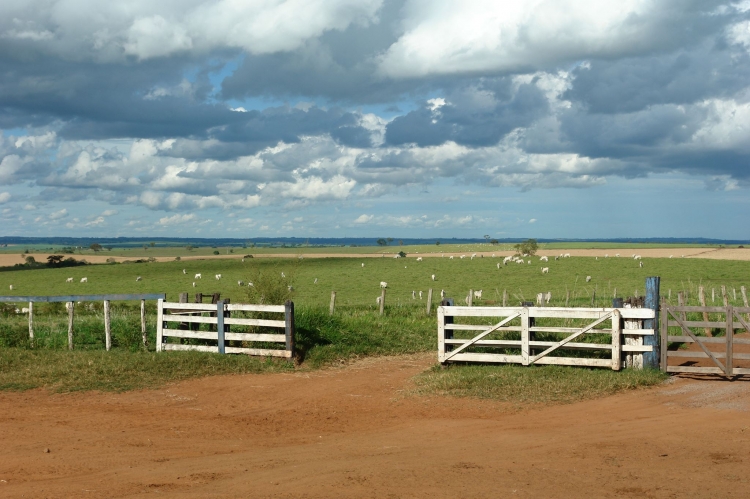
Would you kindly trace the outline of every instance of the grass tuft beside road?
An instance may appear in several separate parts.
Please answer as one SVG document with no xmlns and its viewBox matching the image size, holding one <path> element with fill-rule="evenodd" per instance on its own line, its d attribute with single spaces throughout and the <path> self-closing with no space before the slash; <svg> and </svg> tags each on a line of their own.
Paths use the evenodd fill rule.
<svg viewBox="0 0 750 499">
<path fill-rule="evenodd" d="M 531 366 L 527 367 L 510 365 L 496 366 L 481 366 L 453 365 L 444 369 L 437 366 L 415 378 L 416 386 L 415 393 L 421 395 L 442 395 L 488 399 L 518 403 L 569 403 L 611 395 L 621 391 L 656 385 L 668 379 L 667 375 L 657 370 L 638 370 L 628 369 L 618 372 L 607 369 L 592 369 L 576 367 L 546 366 Z"/>
</svg>

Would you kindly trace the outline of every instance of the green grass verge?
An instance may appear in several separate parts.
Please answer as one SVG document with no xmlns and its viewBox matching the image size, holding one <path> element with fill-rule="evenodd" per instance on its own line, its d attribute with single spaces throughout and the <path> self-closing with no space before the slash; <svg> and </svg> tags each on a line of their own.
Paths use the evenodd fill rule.
<svg viewBox="0 0 750 499">
<path fill-rule="evenodd" d="M 628 369 L 618 372 L 607 369 L 591 369 L 576 367 L 546 366 L 532 366 L 528 367 L 511 365 L 495 366 L 483 366 L 454 365 L 446 368 L 437 366 L 415 378 L 416 386 L 415 393 L 422 395 L 444 395 L 460 397 L 470 397 L 525 404 L 534 403 L 569 403 L 611 395 L 621 391 L 656 385 L 666 380 L 669 376 L 657 370 L 638 370 Z"/>
</svg>

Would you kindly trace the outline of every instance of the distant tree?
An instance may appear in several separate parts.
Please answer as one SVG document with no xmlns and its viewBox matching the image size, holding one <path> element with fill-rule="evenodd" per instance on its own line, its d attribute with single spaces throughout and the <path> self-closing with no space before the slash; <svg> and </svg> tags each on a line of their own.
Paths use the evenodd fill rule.
<svg viewBox="0 0 750 499">
<path fill-rule="evenodd" d="M 64 257 L 63 255 L 49 255 L 47 258 L 47 265 L 51 267 L 56 267 L 60 266 L 61 262 L 63 261 Z"/>
<path fill-rule="evenodd" d="M 535 255 L 538 249 L 538 244 L 536 239 L 529 239 L 521 243 L 514 245 L 514 250 L 515 248 L 517 254 L 522 255 Z"/>
<path fill-rule="evenodd" d="M 36 261 L 34 257 L 29 255 L 29 256 L 26 257 L 25 260 L 26 265 L 30 266 L 34 266 L 36 263 Z"/>
<path fill-rule="evenodd" d="M 187 245 L 186 248 L 187 251 L 191 251 L 195 248 L 191 245 Z"/>
<path fill-rule="evenodd" d="M 403 251 L 399 251 L 398 255 L 403 258 L 407 256 L 407 254 Z"/>
<path fill-rule="evenodd" d="M 489 242 L 490 238 L 490 235 L 485 235 L 483 236 L 486 242 Z"/>
<path fill-rule="evenodd" d="M 387 238 L 386 239 L 387 243 L 389 243 L 393 241 L 394 239 L 390 237 L 389 237 Z"/>
<path fill-rule="evenodd" d="M 399 240 L 399 242 L 398 240 L 399 246 L 403 246 L 403 240 Z"/>
<path fill-rule="evenodd" d="M 94 252 L 98 252 L 102 250 L 102 245 L 98 243 L 94 243 L 89 246 L 89 249 L 93 250 Z"/>
<path fill-rule="evenodd" d="M 214 250 L 213 253 L 214 255 L 218 255 L 221 253 L 217 250 Z"/>
<path fill-rule="evenodd" d="M 381 238 L 380 238 L 376 241 L 379 246 L 385 246 L 387 245 L 387 241 L 385 239 Z"/>
<path fill-rule="evenodd" d="M 152 247 L 155 247 L 156 243 L 155 242 L 151 242 L 148 244 Z"/>
<path fill-rule="evenodd" d="M 490 242 L 490 244 L 494 245 L 498 245 L 499 243 L 500 242 L 496 239 L 491 239 Z"/>
<path fill-rule="evenodd" d="M 439 240 L 434 243 L 439 246 L 441 244 Z"/>
</svg>

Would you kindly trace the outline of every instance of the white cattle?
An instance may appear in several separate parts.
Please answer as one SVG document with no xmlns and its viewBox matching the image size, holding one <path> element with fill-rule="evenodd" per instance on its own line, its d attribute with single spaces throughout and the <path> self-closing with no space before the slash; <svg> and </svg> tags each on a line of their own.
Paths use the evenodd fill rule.
<svg viewBox="0 0 750 499">
<path fill-rule="evenodd" d="M 237 281 L 239 287 L 245 286 L 244 285 L 244 281 L 240 280 Z"/>
<path fill-rule="evenodd" d="M 461 254 L 460 259 L 465 259 L 466 255 L 462 255 Z"/>
<path fill-rule="evenodd" d="M 513 260 L 513 258 L 512 256 L 508 256 L 504 258 L 502 263 L 504 264 L 502 265 L 507 265 L 507 263 Z"/>
<path fill-rule="evenodd" d="M 522 264 L 525 263 L 524 260 L 520 259 L 516 260 L 517 265 L 518 264 Z"/>
<path fill-rule="evenodd" d="M 614 257 L 620 257 L 620 254 L 618 253 L 614 255 L 616 256 Z"/>
<path fill-rule="evenodd" d="M 591 276 L 586 276 L 586 282 L 590 282 L 592 278 Z"/>
<path fill-rule="evenodd" d="M 540 259 L 540 261 L 543 261 L 548 262 L 548 257 L 546 256 L 541 256 Z"/>
<path fill-rule="evenodd" d="M 423 261 L 423 258 L 422 257 L 419 257 L 415 260 L 419 262 Z"/>
<path fill-rule="evenodd" d="M 82 283 L 86 283 L 88 282 L 87 277 L 82 277 L 84 278 L 81 278 L 80 282 Z"/>
<path fill-rule="evenodd" d="M 381 301 L 381 296 L 378 296 L 376 299 L 376 304 L 379 305 L 380 305 Z"/>
<path fill-rule="evenodd" d="M 137 276 L 136 278 L 136 282 L 141 281 L 142 279 L 142 277 L 141 276 Z"/>
<path fill-rule="evenodd" d="M 416 291 L 413 290 L 412 293 L 412 299 L 416 299 Z"/>
<path fill-rule="evenodd" d="M 183 274 L 187 274 L 186 269 L 183 269 Z"/>
<path fill-rule="evenodd" d="M 29 312 L 29 308 L 22 308 L 21 311 L 21 313 L 26 314 L 30 313 Z"/>
<path fill-rule="evenodd" d="M 526 263 L 530 265 L 532 262 L 531 260 L 528 260 Z"/>
<path fill-rule="evenodd" d="M 608 258 L 608 254 L 606 254 L 605 253 L 604 258 Z"/>
<path fill-rule="evenodd" d="M 365 263 L 361 263 L 361 267 L 365 268 L 363 267 L 365 267 Z"/>
<path fill-rule="evenodd" d="M 216 280 L 221 280 L 222 276 L 222 274 L 216 274 L 215 277 Z"/>
<path fill-rule="evenodd" d="M 70 277 L 66 279 L 66 283 L 72 283 L 74 279 L 71 277 Z"/>
<path fill-rule="evenodd" d="M 442 288 L 440 293 L 441 299 L 444 299 L 445 296 L 445 292 Z"/>
<path fill-rule="evenodd" d="M 419 294 L 419 299 L 422 300 L 423 298 L 423 293 L 420 289 Z"/>
<path fill-rule="evenodd" d="M 254 284 L 252 282 L 248 282 L 247 286 L 250 287 L 254 287 Z"/>
<path fill-rule="evenodd" d="M 632 257 L 636 260 L 640 260 L 641 259 L 641 255 L 637 255 L 637 254 Z"/>
<path fill-rule="evenodd" d="M 202 279 L 202 275 L 200 273 L 196 273 L 198 274 L 195 274 L 194 279 Z"/>
<path fill-rule="evenodd" d="M 571 254 L 570 256 L 570 253 L 566 253 L 562 256 L 565 258 L 570 258 Z"/>
<path fill-rule="evenodd" d="M 643 261 L 639 261 L 639 267 L 642 268 L 643 266 Z"/>
<path fill-rule="evenodd" d="M 314 280 L 314 284 L 317 284 L 318 280 L 318 278 L 315 278 Z"/>
<path fill-rule="evenodd" d="M 537 305 L 541 306 L 543 303 L 544 298 L 544 294 L 542 293 L 538 293 L 536 296 L 536 301 Z"/>
<path fill-rule="evenodd" d="M 673 258 L 673 255 L 670 255 L 669 257 L 670 259 Z"/>
<path fill-rule="evenodd" d="M 380 283 L 380 287 L 383 288 L 387 288 L 387 282 L 381 281 Z"/>
<path fill-rule="evenodd" d="M 394 258 L 401 258 L 401 255 L 397 254 L 392 257 Z"/>
<path fill-rule="evenodd" d="M 436 280 L 436 278 L 435 274 L 432 274 L 431 276 L 431 280 L 434 281 Z"/>
<path fill-rule="evenodd" d="M 547 292 L 545 295 L 545 303 L 548 304 L 550 303 L 551 299 L 551 292 Z"/>
<path fill-rule="evenodd" d="M 500 270 L 500 265 L 501 265 L 499 261 L 496 265 L 498 270 L 499 268 Z"/>
<path fill-rule="evenodd" d="M 482 290 L 476 290 L 478 291 L 474 291 L 474 298 L 479 299 L 483 298 L 482 297 Z"/>
<path fill-rule="evenodd" d="M 282 278 L 286 278 L 285 273 L 283 272 L 281 272 L 281 276 Z"/>
<path fill-rule="evenodd" d="M 548 274 L 549 272 L 549 268 L 547 267 L 543 267 L 545 268 L 541 268 L 542 274 Z"/>
<path fill-rule="evenodd" d="M 451 260 L 455 259 L 453 258 L 455 257 L 451 255 L 449 258 Z"/>
<path fill-rule="evenodd" d="M 289 285 L 288 287 L 288 291 L 294 291 L 294 290 L 293 286 Z"/>
</svg>

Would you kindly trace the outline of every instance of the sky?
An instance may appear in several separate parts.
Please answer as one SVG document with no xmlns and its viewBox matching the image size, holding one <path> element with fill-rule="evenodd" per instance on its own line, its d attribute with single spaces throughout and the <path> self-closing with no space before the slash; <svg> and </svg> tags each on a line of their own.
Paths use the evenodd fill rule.
<svg viewBox="0 0 750 499">
<path fill-rule="evenodd" d="M 0 222 L 3 236 L 346 237 L 528 237 L 551 238 L 693 237 L 750 240 L 750 1 L 672 0 L 216 0 L 131 0 L 3 0 L 0 4 Z"/>
</svg>

